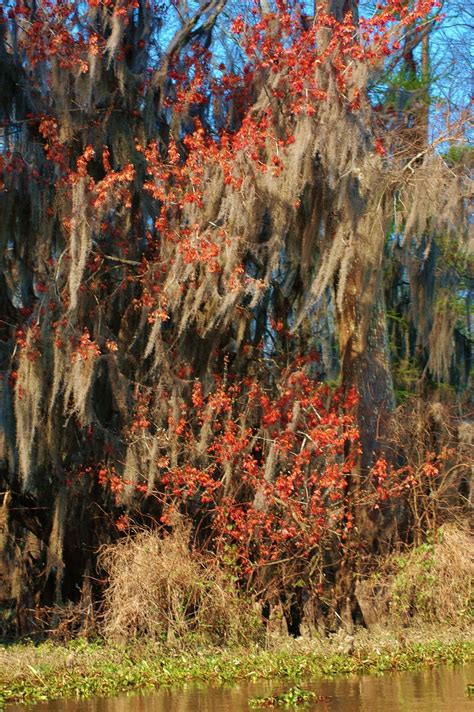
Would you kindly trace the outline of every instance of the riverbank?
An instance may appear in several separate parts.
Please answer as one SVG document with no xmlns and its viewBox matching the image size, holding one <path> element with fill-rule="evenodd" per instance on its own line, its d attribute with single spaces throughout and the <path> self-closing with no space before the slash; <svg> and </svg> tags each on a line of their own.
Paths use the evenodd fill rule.
<svg viewBox="0 0 474 712">
<path fill-rule="evenodd" d="M 351 674 L 380 673 L 391 670 L 413 670 L 423 666 L 464 663 L 474 658 L 474 638 L 467 629 L 431 629 L 370 633 L 362 629 L 351 639 L 338 634 L 329 640 L 324 638 L 303 638 L 298 640 L 276 639 L 270 641 L 266 649 L 259 647 L 240 649 L 202 649 L 196 644 L 190 644 L 186 652 L 150 643 L 139 642 L 127 647 L 112 646 L 101 641 L 91 643 L 79 639 L 63 646 L 48 642 L 36 646 L 30 643 L 0 647 L 0 705 L 11 702 L 32 703 L 61 698 L 81 698 L 116 695 L 123 692 L 150 690 L 158 686 L 171 686 L 193 681 L 203 681 L 211 683 L 227 683 L 243 679 L 297 679 L 303 676 L 322 677 Z"/>
</svg>

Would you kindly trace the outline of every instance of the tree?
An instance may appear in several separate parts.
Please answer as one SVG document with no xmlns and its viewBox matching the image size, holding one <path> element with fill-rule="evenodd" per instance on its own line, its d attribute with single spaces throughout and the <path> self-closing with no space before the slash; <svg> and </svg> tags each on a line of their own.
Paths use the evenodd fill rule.
<svg viewBox="0 0 474 712">
<path fill-rule="evenodd" d="M 244 537 L 233 514 L 238 512 L 253 543 L 264 528 L 270 553 L 278 521 L 288 519 L 294 570 L 281 573 L 284 588 L 301 572 L 294 542 L 310 537 L 303 552 L 329 550 L 332 569 L 342 581 L 339 604 L 351 590 L 352 578 L 340 563 L 340 546 L 355 520 L 358 538 L 369 551 L 378 535 L 376 527 L 363 531 L 378 495 L 370 469 L 387 450 L 385 423 L 394 402 L 385 313 L 383 265 L 388 236 L 393 233 L 394 205 L 406 240 L 414 242 L 430 228 L 458 241 L 465 210 L 462 173 L 425 147 L 420 155 L 399 150 L 371 105 L 368 81 L 397 50 L 404 27 L 414 28 L 434 10 L 431 0 L 383 5 L 370 19 L 358 20 L 356 3 L 320 4 L 311 22 L 297 3 L 251 5 L 230 21 L 221 0 L 186 5 L 114 0 L 62 3 L 51 1 L 38 3 L 12 2 L 0 25 L 4 108 L 2 203 L 0 303 L 2 307 L 2 477 L 9 492 L 9 532 L 22 543 L 24 562 L 31 553 L 25 530 L 41 540 L 33 564 L 43 570 L 44 587 L 34 593 L 35 603 L 77 598 L 98 544 L 114 535 L 109 521 L 128 514 L 167 525 L 170 499 L 193 519 L 199 544 L 218 548 L 222 531 Z M 321 392 L 315 385 L 339 355 L 342 393 Z M 238 564 L 259 566 L 260 558 L 249 551 L 237 551 Z M 341 530 L 320 544 L 332 516 Z M 350 407 L 354 408 L 362 449 L 357 447 Z M 313 522 L 316 495 L 322 519 Z M 21 596 L 29 596 L 26 571 Z M 296 494 L 305 491 L 304 512 Z M 303 527 L 290 528 L 303 513 Z M 285 482 L 294 488 L 282 499 Z"/>
</svg>

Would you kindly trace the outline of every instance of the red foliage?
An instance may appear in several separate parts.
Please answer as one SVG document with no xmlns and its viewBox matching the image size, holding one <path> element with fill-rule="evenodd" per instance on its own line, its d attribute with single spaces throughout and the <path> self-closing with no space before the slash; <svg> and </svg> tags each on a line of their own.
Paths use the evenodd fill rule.
<svg viewBox="0 0 474 712">
<path fill-rule="evenodd" d="M 207 545 L 212 547 L 247 579 L 269 564 L 310 559 L 314 549 L 330 539 L 343 547 L 352 533 L 358 507 L 377 508 L 388 499 L 401 496 L 422 477 L 435 475 L 436 463 L 428 463 L 416 479 L 410 467 L 394 469 L 384 460 L 377 460 L 367 480 L 367 486 L 357 492 L 348 482 L 355 476 L 360 448 L 353 413 L 357 400 L 356 392 L 345 393 L 317 382 L 310 373 L 311 358 L 305 363 L 298 363 L 283 370 L 275 386 L 264 388 L 261 381 L 250 379 L 240 382 L 215 377 L 215 387 L 204 395 L 201 383 L 195 380 L 189 392 L 189 399 L 179 401 L 179 417 L 168 416 L 169 439 L 174 439 L 179 461 L 172 466 L 168 449 L 155 459 L 155 484 L 150 492 L 145 482 L 131 483 L 118 476 L 115 465 L 103 466 L 98 471 L 99 483 L 108 487 L 120 504 L 125 485 L 130 486 L 140 496 L 151 497 L 161 504 L 161 523 L 169 525 L 176 510 L 192 513 L 195 523 L 208 518 Z M 149 399 L 137 393 L 137 406 L 130 434 L 152 432 L 155 426 L 148 411 Z"/>
<path fill-rule="evenodd" d="M 222 274 L 230 239 L 224 227 L 202 225 L 186 219 L 188 207 L 202 208 L 211 168 L 221 170 L 224 185 L 239 192 L 245 170 L 281 175 L 298 115 L 315 116 L 322 101 L 337 101 L 350 112 L 359 112 L 364 99 L 352 75 L 359 63 L 378 64 L 397 47 L 392 25 L 412 27 L 438 5 L 437 0 L 390 0 L 356 29 L 349 13 L 341 23 L 319 6 L 315 21 L 309 26 L 302 21 L 300 4 L 280 1 L 274 13 L 235 18 L 231 30 L 243 50 L 246 64 L 238 75 L 217 62 L 208 49 L 192 44 L 179 59 L 170 55 L 165 64 L 167 93 L 162 105 L 176 120 L 188 118 L 185 128 L 170 134 L 166 144 L 147 140 L 145 131 L 135 134 L 135 163 L 120 164 L 99 130 L 96 143 L 67 141 L 61 130 L 60 114 L 27 116 L 28 126 L 39 134 L 37 144 L 56 179 L 55 189 L 71 198 L 77 186 L 85 185 L 87 210 L 99 216 L 92 254 L 87 256 L 81 288 L 100 294 L 105 282 L 104 259 L 117 260 L 126 275 L 113 291 L 125 290 L 129 281 L 141 286 L 131 301 L 131 308 L 147 307 L 144 326 L 172 322 L 172 309 L 161 289 L 175 259 L 196 267 L 195 281 Z M 178 400 L 165 423 L 154 423 L 148 388 L 135 381 L 131 421 L 120 435 L 128 442 L 165 429 L 174 446 L 161 449 L 154 462 L 155 482 L 150 493 L 147 481 L 130 482 L 122 476 L 123 465 L 108 455 L 103 463 L 81 469 L 81 473 L 93 474 L 120 502 L 126 487 L 159 500 L 162 523 L 168 524 L 172 508 L 192 511 L 195 521 L 208 519 L 208 538 L 219 552 L 230 552 L 244 577 L 270 562 L 308 557 L 325 536 L 343 542 L 354 525 L 354 510 L 360 503 L 349 483 L 357 466 L 359 443 L 353 413 L 358 394 L 330 388 L 316 381 L 309 358 L 295 357 L 267 381 L 254 377 L 214 376 L 214 386 L 208 390 L 197 380 L 178 396 L 163 391 L 162 398 Z M 22 21 L 18 42 L 32 69 L 42 62 L 47 76 L 52 58 L 76 80 L 90 72 L 93 59 L 103 60 L 105 77 L 110 67 L 109 28 L 103 34 L 96 13 L 103 9 L 124 29 L 140 3 L 107 0 L 78 3 L 55 0 L 28 4 L 13 2 L 8 22 Z M 68 318 L 56 327 L 56 348 L 63 349 L 62 328 L 72 346 L 72 362 L 94 360 L 104 353 L 112 357 L 120 347 L 113 338 L 91 338 L 92 331 Z M 154 225 L 134 223 L 131 229 L 147 246 L 139 261 L 127 260 L 129 235 L 114 220 L 114 211 L 132 209 L 134 184 L 139 181 L 147 199 L 155 202 Z M 408 469 L 393 471 L 380 459 L 371 472 L 372 486 L 364 492 L 364 506 L 378 504 L 411 486 L 414 477 Z M 67 306 L 67 287 L 58 283 L 58 256 L 46 255 L 44 273 L 34 287 L 44 301 L 49 294 L 52 313 L 59 295 Z M 235 106 L 236 126 L 207 125 L 197 109 L 214 101 Z M 8 191 L 29 168 L 11 152 L 0 157 L 0 190 Z M 139 100 L 121 120 L 131 123 L 142 115 L 152 92 L 154 67 L 136 82 Z M 34 336 L 45 311 L 39 311 L 35 327 L 30 324 L 30 307 L 24 307 L 28 327 L 17 332 L 18 348 L 30 348 L 29 359 L 41 355 Z M 231 292 L 252 279 L 239 263 L 220 287 Z M 262 110 L 254 111 L 255 87 L 268 87 L 269 104 Z M 193 366 L 176 363 L 175 379 L 191 379 Z M 282 320 L 275 320 L 272 327 L 281 338 L 291 339 Z M 426 477 L 437 476 L 436 460 L 423 466 Z M 125 62 L 127 48 L 122 42 L 113 61 Z M 382 138 L 375 139 L 372 150 L 385 156 Z M 62 227 L 71 230 L 72 216 L 60 215 Z M 169 261 L 163 260 L 163 245 L 175 248 Z M 119 530 L 127 529 L 128 519 L 120 517 L 115 524 Z M 120 258 L 107 253 L 111 245 L 120 249 Z M 337 88 L 331 95 L 328 76 Z M 45 181 L 37 171 L 31 179 Z M 147 49 L 141 37 L 137 48 Z M 123 264 L 134 268 L 126 274 Z"/>
</svg>

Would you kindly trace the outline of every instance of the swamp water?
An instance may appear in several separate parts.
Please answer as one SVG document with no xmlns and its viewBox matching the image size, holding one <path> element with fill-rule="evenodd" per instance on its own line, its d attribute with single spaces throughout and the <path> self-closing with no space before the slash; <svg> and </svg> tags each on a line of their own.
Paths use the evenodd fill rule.
<svg viewBox="0 0 474 712">
<path fill-rule="evenodd" d="M 308 712 L 474 712 L 474 699 L 467 696 L 467 685 L 474 682 L 474 664 L 456 667 L 438 667 L 415 672 L 402 672 L 386 673 L 380 676 L 374 675 L 346 677 L 329 680 L 306 680 L 298 683 L 301 688 L 313 691 L 317 697 L 306 706 L 270 708 L 276 710 L 304 710 Z M 249 698 L 282 694 L 296 684 L 290 681 L 278 681 L 240 682 L 231 686 L 209 686 L 191 684 L 183 688 L 163 689 L 151 694 L 79 701 L 60 700 L 29 707 L 22 705 L 8 705 L 5 712 L 103 712 L 249 712 Z"/>
</svg>

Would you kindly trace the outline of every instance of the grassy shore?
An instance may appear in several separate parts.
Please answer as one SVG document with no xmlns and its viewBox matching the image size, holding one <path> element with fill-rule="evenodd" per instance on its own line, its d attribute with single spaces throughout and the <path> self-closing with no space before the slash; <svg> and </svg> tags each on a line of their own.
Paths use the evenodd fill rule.
<svg viewBox="0 0 474 712">
<path fill-rule="evenodd" d="M 337 636 L 333 639 L 305 638 L 296 641 L 284 639 L 270 641 L 268 648 L 226 649 L 201 649 L 197 643 L 190 642 L 187 652 L 140 641 L 129 647 L 111 646 L 100 641 L 93 643 L 77 640 L 65 645 L 46 643 L 36 646 L 31 643 L 0 647 L 0 705 L 10 702 L 24 702 L 31 703 L 59 698 L 85 698 L 93 696 L 111 696 L 122 692 L 152 689 L 158 686 L 171 686 L 193 681 L 230 682 L 242 679 L 283 678 L 296 680 L 302 676 L 330 676 L 350 674 L 379 673 L 390 670 L 409 670 L 431 665 L 464 663 L 473 658 L 474 644 L 467 630 L 430 630 L 370 633 L 361 630 L 350 643 L 352 648 L 350 653 L 342 651 L 348 640 Z"/>
</svg>

